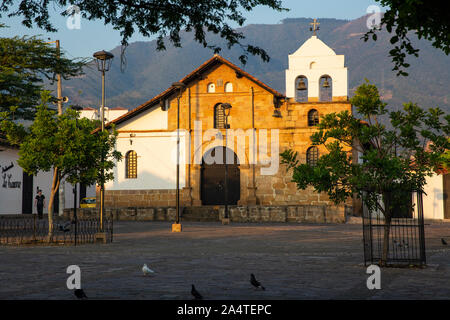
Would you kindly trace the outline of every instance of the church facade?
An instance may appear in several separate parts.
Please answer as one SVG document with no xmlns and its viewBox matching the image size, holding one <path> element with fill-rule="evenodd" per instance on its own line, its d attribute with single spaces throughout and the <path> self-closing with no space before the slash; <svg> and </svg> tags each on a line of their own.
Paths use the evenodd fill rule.
<svg viewBox="0 0 450 320">
<path fill-rule="evenodd" d="M 332 206 L 326 194 L 318 194 L 311 189 L 297 190 L 295 183 L 291 182 L 291 174 L 280 162 L 279 154 L 289 148 L 298 152 L 300 161 L 313 164 L 326 149 L 311 145 L 310 137 L 321 117 L 328 113 L 352 110 L 348 97 L 347 69 L 344 63 L 344 56 L 337 54 L 314 35 L 289 57 L 289 67 L 286 71 L 286 94 L 278 92 L 219 55 L 215 55 L 182 79 L 157 96 L 106 125 L 114 124 L 118 133 L 117 148 L 124 156 L 123 160 L 118 162 L 114 170 L 114 179 L 105 185 L 105 208 L 147 207 L 174 207 L 176 199 L 177 156 L 177 137 L 179 137 L 179 182 L 182 206 L 219 206 L 225 204 L 240 206 Z"/>
</svg>

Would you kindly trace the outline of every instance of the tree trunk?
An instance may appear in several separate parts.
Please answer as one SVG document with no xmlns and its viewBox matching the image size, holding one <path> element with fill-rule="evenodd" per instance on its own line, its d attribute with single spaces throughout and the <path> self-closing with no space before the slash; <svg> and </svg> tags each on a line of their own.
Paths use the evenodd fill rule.
<svg viewBox="0 0 450 320">
<path fill-rule="evenodd" d="M 53 232 L 53 207 L 54 197 L 56 193 L 59 188 L 60 181 L 59 176 L 58 168 L 55 167 L 53 177 L 51 191 L 48 207 L 48 224 L 49 222 L 48 231 L 48 242 L 52 242 Z"/>
<path fill-rule="evenodd" d="M 390 199 L 390 195 L 389 193 L 385 193 L 384 195 L 383 193 L 384 213 L 384 221 L 385 223 L 384 227 L 383 248 L 382 256 L 380 265 L 385 267 L 388 261 L 389 249 L 389 242 L 391 223 L 392 214 L 390 206 L 391 206 Z"/>
</svg>

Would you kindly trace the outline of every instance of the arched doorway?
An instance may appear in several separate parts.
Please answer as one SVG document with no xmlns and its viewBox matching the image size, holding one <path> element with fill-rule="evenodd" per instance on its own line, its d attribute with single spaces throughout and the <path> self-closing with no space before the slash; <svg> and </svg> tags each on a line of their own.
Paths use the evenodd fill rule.
<svg viewBox="0 0 450 320">
<path fill-rule="evenodd" d="M 228 166 L 227 182 L 228 196 L 228 205 L 237 205 L 237 203 L 240 198 L 240 176 L 239 161 L 237 155 L 232 150 L 225 147 L 216 147 L 207 151 L 202 158 L 201 173 L 201 199 L 203 205 L 225 205 L 225 167 Z M 228 157 L 228 165 L 226 160 Z"/>
</svg>

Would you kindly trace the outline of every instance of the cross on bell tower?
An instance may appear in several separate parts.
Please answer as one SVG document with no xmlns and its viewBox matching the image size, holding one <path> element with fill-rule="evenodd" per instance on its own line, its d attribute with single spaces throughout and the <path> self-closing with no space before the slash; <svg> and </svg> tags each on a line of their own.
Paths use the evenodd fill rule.
<svg viewBox="0 0 450 320">
<path fill-rule="evenodd" d="M 313 26 L 311 28 L 310 26 L 310 31 L 313 31 L 313 35 L 316 36 L 316 31 L 320 30 L 319 29 L 319 27 L 320 23 L 318 23 L 316 18 L 314 18 L 313 22 L 309 24 Z"/>
</svg>

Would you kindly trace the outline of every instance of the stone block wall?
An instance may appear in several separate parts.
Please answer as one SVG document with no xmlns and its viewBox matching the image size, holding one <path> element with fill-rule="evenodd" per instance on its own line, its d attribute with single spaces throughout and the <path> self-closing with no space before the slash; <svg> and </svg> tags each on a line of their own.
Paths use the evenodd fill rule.
<svg viewBox="0 0 450 320">
<path fill-rule="evenodd" d="M 162 207 L 175 206 L 176 193 L 175 189 L 167 190 L 169 189 L 159 189 L 155 190 L 105 190 L 105 207 L 118 207 L 122 208 L 137 207 Z M 181 190 L 180 195 L 181 202 L 187 201 L 187 190 Z M 97 204 L 100 200 L 99 194 L 97 194 Z"/>
<path fill-rule="evenodd" d="M 345 223 L 349 207 L 339 206 L 313 205 L 298 205 L 296 206 L 229 206 L 229 214 L 231 222 L 246 223 Z M 176 215 L 176 209 L 173 207 L 130 207 L 126 208 L 105 208 L 105 217 L 113 217 L 114 221 L 175 221 Z M 189 221 L 211 221 L 211 219 L 205 220 L 204 215 L 198 214 L 198 219 L 196 219 L 196 211 L 199 212 L 206 210 L 217 210 L 218 214 L 213 216 L 215 221 L 220 221 L 224 216 L 224 207 L 189 207 L 189 213 L 182 214 L 181 219 L 185 216 L 189 215 Z M 94 208 L 78 209 L 77 214 L 79 219 L 97 217 L 99 213 L 98 209 Z M 73 209 L 65 209 L 64 213 L 66 217 L 72 217 L 73 213 Z"/>
</svg>

